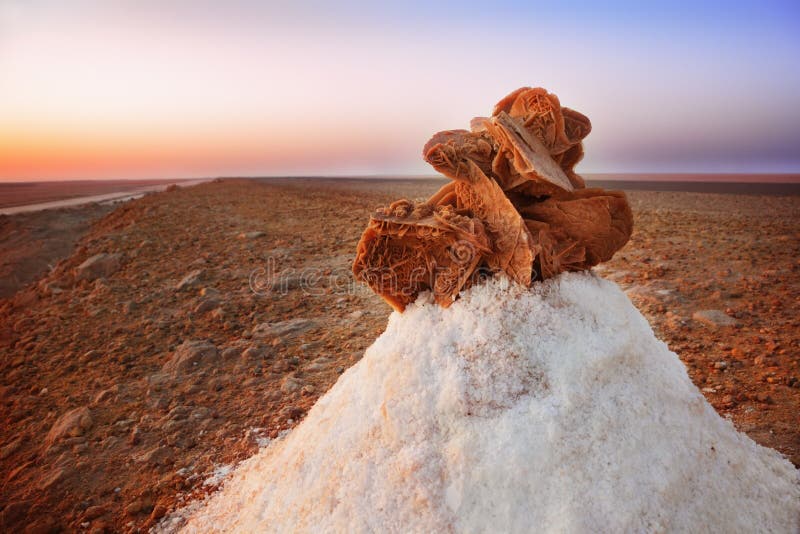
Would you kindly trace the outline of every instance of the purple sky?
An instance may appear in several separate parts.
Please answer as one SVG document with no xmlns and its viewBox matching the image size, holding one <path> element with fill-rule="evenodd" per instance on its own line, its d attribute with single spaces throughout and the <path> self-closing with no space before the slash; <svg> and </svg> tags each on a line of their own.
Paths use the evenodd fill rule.
<svg viewBox="0 0 800 534">
<path fill-rule="evenodd" d="M 688 2 L 546 2 L 459 2 L 445 3 L 324 2 L 90 1 L 4 0 L 0 10 L 0 180 L 33 179 L 310 174 L 431 174 L 419 155 L 422 145 L 437 130 L 467 127 L 471 116 L 486 115 L 499 98 L 521 85 L 542 86 L 557 94 L 563 103 L 588 115 L 594 123 L 580 172 L 800 172 L 800 9 L 796 2 L 710 2 L 700 7 Z"/>
</svg>

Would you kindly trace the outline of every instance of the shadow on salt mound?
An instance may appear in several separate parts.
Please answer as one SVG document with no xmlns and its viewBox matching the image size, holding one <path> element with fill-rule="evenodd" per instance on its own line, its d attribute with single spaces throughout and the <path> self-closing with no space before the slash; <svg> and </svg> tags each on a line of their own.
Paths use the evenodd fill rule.
<svg viewBox="0 0 800 534">
<path fill-rule="evenodd" d="M 800 483 L 795 468 L 775 451 L 761 447 L 718 416 L 689 379 L 680 360 L 655 338 L 650 326 L 616 285 L 588 274 L 567 274 L 527 290 L 502 280 L 473 288 L 448 309 L 419 301 L 401 314 L 392 314 L 387 327 L 358 364 L 345 373 L 290 435 L 242 464 L 220 492 L 211 497 L 184 525 L 187 532 L 381 531 L 628 532 L 652 531 L 795 532 L 800 522 Z"/>
</svg>

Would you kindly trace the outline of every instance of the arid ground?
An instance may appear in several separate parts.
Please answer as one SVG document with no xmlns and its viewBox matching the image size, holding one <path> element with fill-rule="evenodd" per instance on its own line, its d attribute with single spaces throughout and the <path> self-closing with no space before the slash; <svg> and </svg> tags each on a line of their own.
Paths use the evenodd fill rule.
<svg viewBox="0 0 800 534">
<path fill-rule="evenodd" d="M 0 183 L 0 208 L 62 200 L 76 197 L 100 195 L 130 191 L 131 192 L 163 184 L 175 183 L 177 180 L 109 180 L 105 181 L 89 180 L 82 181 L 44 182 L 20 182 Z"/>
<path fill-rule="evenodd" d="M 425 198 L 444 182 L 431 180 L 298 180 L 227 180 L 146 196 L 115 209 L 94 207 L 0 217 L 0 249 L 5 300 L 0 300 L 0 530 L 8 532 L 91 531 L 135 531 L 147 528 L 168 512 L 212 490 L 226 469 L 293 426 L 381 332 L 391 309 L 377 296 L 353 282 L 348 270 L 360 235 L 372 209 L 400 197 Z M 597 273 L 620 284 L 663 340 L 685 361 L 688 373 L 717 410 L 759 443 L 779 450 L 798 465 L 800 456 L 800 196 L 758 196 L 648 191 L 628 193 L 637 221 L 632 241 Z"/>
</svg>

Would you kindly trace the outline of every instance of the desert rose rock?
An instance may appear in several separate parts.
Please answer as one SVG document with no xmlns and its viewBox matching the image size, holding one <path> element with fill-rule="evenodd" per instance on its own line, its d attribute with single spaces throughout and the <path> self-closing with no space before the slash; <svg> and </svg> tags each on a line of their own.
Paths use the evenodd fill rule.
<svg viewBox="0 0 800 534">
<path fill-rule="evenodd" d="M 420 205 L 402 199 L 375 212 L 361 238 L 353 266 L 354 275 L 401 312 L 421 291 L 430 290 L 439 305 L 449 306 L 461 290 L 469 287 L 485 274 L 502 272 L 524 287 L 566 271 L 581 271 L 608 260 L 629 240 L 633 225 L 632 214 L 624 193 L 585 188 L 583 180 L 573 169 L 583 156 L 582 139 L 592 130 L 586 116 L 561 105 L 557 97 L 543 89 L 524 87 L 501 99 L 490 118 L 477 117 L 471 121 L 471 130 L 453 130 L 436 133 L 423 148 L 423 157 L 438 171 L 453 181 Z"/>
</svg>

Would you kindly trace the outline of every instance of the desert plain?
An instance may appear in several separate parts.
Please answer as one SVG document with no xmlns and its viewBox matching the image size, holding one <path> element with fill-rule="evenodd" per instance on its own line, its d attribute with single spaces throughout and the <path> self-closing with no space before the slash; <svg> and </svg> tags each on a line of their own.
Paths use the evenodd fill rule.
<svg viewBox="0 0 800 534">
<path fill-rule="evenodd" d="M 292 429 L 381 332 L 392 309 L 370 290 L 355 283 L 349 270 L 358 240 L 372 210 L 397 198 L 426 199 L 445 180 L 309 179 L 226 179 L 152 194 L 118 205 L 91 205 L 0 217 L 0 400 L 0 529 L 15 532 L 87 531 L 89 532 L 145 531 L 169 513 L 214 490 L 232 466 Z M 597 275 L 617 282 L 649 321 L 657 335 L 682 359 L 691 378 L 718 412 L 760 444 L 776 449 L 800 466 L 800 202 L 800 196 L 643 191 L 627 191 L 636 222 L 631 240 L 611 261 L 594 269 Z"/>
</svg>

